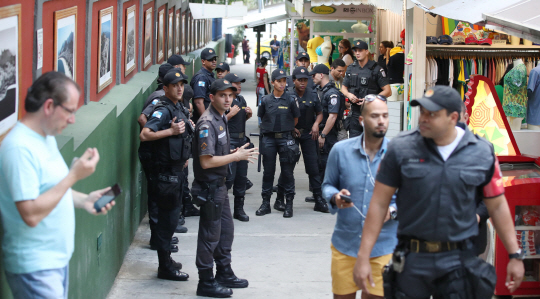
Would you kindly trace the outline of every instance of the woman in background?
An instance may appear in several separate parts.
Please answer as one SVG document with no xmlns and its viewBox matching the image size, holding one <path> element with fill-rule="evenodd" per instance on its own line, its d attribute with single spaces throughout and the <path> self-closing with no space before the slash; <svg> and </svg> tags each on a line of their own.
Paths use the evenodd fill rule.
<svg viewBox="0 0 540 299">
<path fill-rule="evenodd" d="M 342 59 L 345 63 L 347 67 L 352 63 L 353 63 L 353 60 L 354 54 L 351 48 L 351 44 L 349 40 L 347 39 L 342 39 L 339 43 L 338 47 L 338 51 L 340 54 L 339 58 Z"/>
<path fill-rule="evenodd" d="M 390 55 L 390 50 L 395 47 L 394 46 L 393 42 L 389 41 L 382 41 L 379 46 L 380 55 L 379 55 L 377 63 L 379 64 L 379 66 L 383 68 L 386 74 L 388 74 L 388 68 L 387 66 Z"/>
</svg>

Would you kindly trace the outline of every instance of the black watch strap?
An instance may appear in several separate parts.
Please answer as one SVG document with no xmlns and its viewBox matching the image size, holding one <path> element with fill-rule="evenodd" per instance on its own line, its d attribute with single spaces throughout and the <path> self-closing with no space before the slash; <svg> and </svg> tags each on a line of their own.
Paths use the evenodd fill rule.
<svg viewBox="0 0 540 299">
<path fill-rule="evenodd" d="M 517 249 L 519 250 L 515 253 L 509 254 L 509 259 L 513 259 L 524 260 L 525 256 L 525 255 L 521 249 Z"/>
</svg>

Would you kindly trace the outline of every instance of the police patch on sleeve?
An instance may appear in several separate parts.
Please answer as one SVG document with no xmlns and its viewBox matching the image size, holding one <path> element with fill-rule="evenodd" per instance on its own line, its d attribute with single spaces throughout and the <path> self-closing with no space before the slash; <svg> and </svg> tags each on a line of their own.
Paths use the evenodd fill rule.
<svg viewBox="0 0 540 299">
<path fill-rule="evenodd" d="M 152 105 L 156 105 L 159 101 L 158 99 L 154 99 L 152 102 Z"/>
<path fill-rule="evenodd" d="M 203 138 L 208 137 L 208 129 L 203 129 L 199 131 L 199 138 Z"/>
<path fill-rule="evenodd" d="M 155 117 L 160 119 L 162 115 L 162 112 L 156 111 L 152 114 L 152 117 Z"/>
<path fill-rule="evenodd" d="M 205 82 L 203 81 L 199 81 L 198 84 L 198 86 L 203 87 L 205 87 Z"/>
<path fill-rule="evenodd" d="M 384 70 L 384 69 L 381 68 L 380 71 L 383 77 L 386 78 L 386 74 Z"/>
<path fill-rule="evenodd" d="M 331 105 L 336 105 L 338 100 L 338 96 L 335 94 L 334 94 L 329 97 L 331 98 L 330 101 Z"/>
</svg>

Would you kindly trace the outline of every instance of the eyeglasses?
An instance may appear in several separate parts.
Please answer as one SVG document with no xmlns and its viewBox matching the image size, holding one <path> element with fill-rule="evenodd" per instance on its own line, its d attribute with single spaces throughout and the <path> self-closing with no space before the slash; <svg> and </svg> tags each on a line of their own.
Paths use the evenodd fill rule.
<svg viewBox="0 0 540 299">
<path fill-rule="evenodd" d="M 213 61 L 217 61 L 217 57 L 215 57 L 213 58 L 207 61 L 215 62 Z"/>
<path fill-rule="evenodd" d="M 371 102 L 377 99 L 378 99 L 385 102 L 387 101 L 387 99 L 386 97 L 381 95 L 369 94 L 364 97 L 365 102 Z"/>
<path fill-rule="evenodd" d="M 61 104 L 57 104 L 59 105 L 55 105 L 60 107 L 64 110 L 70 114 L 70 116 L 76 115 L 75 114 L 77 110 L 78 109 L 73 109 L 73 110 L 66 107 Z"/>
</svg>

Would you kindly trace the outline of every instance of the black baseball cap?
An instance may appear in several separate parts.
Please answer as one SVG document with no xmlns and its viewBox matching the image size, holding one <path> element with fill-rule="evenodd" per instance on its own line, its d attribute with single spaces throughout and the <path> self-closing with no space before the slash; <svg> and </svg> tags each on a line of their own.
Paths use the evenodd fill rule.
<svg viewBox="0 0 540 299">
<path fill-rule="evenodd" d="M 411 101 L 411 106 L 419 106 L 419 105 L 432 112 L 441 110 L 442 109 L 446 109 L 450 113 L 455 112 L 461 112 L 462 103 L 462 99 L 459 93 L 454 89 L 448 86 L 436 86 L 427 90 L 422 98 Z"/>
<path fill-rule="evenodd" d="M 213 94 L 214 94 L 218 91 L 222 91 L 230 88 L 231 89 L 234 91 L 237 91 L 236 87 L 233 86 L 230 81 L 229 81 L 225 79 L 217 79 L 211 84 L 210 88 L 210 92 Z"/>
<path fill-rule="evenodd" d="M 365 41 L 361 40 L 357 40 L 353 42 L 353 44 L 352 49 L 354 50 L 355 48 L 359 49 L 368 50 L 368 45 Z"/>
<path fill-rule="evenodd" d="M 218 69 L 226 71 L 229 71 L 230 73 L 230 68 L 228 64 L 229 63 L 224 62 L 220 62 L 216 67 L 216 71 Z"/>
<path fill-rule="evenodd" d="M 181 64 L 186 65 L 190 65 L 190 63 L 185 61 L 181 55 L 175 54 L 168 58 L 167 62 L 174 66 L 175 65 L 179 65 Z"/>
<path fill-rule="evenodd" d="M 237 83 L 239 82 L 243 83 L 246 82 L 246 79 L 234 73 L 228 73 L 224 78 L 224 79 L 229 81 L 233 83 Z"/>
<path fill-rule="evenodd" d="M 438 42 L 437 37 L 433 36 L 427 36 L 426 39 L 426 44 L 438 44 Z"/>
<path fill-rule="evenodd" d="M 308 70 L 304 67 L 296 67 L 294 70 L 292 75 L 293 79 L 308 78 L 309 78 L 309 74 Z"/>
<path fill-rule="evenodd" d="M 168 71 L 174 68 L 174 66 L 169 63 L 162 63 L 164 64 L 160 65 L 158 75 L 160 80 L 163 80 L 164 76 L 166 75 Z"/>
<path fill-rule="evenodd" d="M 183 81 L 185 85 L 186 84 L 188 83 L 187 76 L 184 75 L 180 70 L 181 69 L 173 68 L 167 72 L 163 79 L 163 83 L 166 87 L 170 84 L 174 84 L 180 81 Z"/>
<path fill-rule="evenodd" d="M 309 74 L 311 76 L 315 75 L 320 73 L 328 75 L 330 71 L 328 67 L 324 64 L 317 64 Z"/>
<path fill-rule="evenodd" d="M 449 45 L 453 44 L 453 38 L 448 35 L 442 35 L 438 37 L 438 44 L 445 45 Z"/>
<path fill-rule="evenodd" d="M 272 81 L 273 81 L 288 77 L 285 71 L 281 69 L 277 69 L 272 72 Z"/>
<path fill-rule="evenodd" d="M 210 48 L 206 48 L 202 50 L 201 55 L 201 59 L 206 60 L 210 60 L 217 56 L 216 51 L 214 49 Z"/>
<path fill-rule="evenodd" d="M 309 55 L 305 52 L 301 52 L 297 55 L 296 60 L 299 60 L 305 58 L 309 60 L 310 59 Z"/>
</svg>

